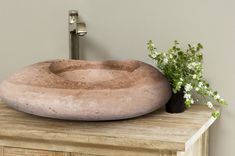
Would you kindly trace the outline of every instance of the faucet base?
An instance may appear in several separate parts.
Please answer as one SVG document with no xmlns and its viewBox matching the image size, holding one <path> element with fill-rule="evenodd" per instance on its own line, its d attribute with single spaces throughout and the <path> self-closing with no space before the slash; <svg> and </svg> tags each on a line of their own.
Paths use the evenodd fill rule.
<svg viewBox="0 0 235 156">
<path fill-rule="evenodd" d="M 76 60 L 80 59 L 79 52 L 79 35 L 73 32 L 70 32 L 70 58 L 72 59 L 76 59 Z"/>
</svg>

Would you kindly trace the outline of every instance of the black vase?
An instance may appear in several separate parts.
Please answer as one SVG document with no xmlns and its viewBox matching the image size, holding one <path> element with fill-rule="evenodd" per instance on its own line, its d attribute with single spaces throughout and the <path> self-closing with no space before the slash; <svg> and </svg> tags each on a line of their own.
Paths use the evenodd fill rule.
<svg viewBox="0 0 235 156">
<path fill-rule="evenodd" d="M 172 93 L 172 96 L 166 105 L 165 110 L 167 111 L 165 112 L 172 113 L 181 113 L 185 111 L 186 109 L 184 96 L 183 89 L 182 90 L 176 93 L 177 94 Z"/>
</svg>

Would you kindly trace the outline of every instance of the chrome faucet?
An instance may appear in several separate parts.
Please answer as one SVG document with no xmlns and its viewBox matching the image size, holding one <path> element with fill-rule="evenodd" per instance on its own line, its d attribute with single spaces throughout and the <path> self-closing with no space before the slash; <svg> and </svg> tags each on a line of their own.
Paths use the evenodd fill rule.
<svg viewBox="0 0 235 156">
<path fill-rule="evenodd" d="M 80 59 L 79 54 L 79 37 L 87 34 L 86 25 L 86 24 L 79 19 L 79 16 L 78 11 L 74 10 L 70 10 L 69 13 L 69 29 L 70 45 L 70 58 L 73 59 Z"/>
</svg>

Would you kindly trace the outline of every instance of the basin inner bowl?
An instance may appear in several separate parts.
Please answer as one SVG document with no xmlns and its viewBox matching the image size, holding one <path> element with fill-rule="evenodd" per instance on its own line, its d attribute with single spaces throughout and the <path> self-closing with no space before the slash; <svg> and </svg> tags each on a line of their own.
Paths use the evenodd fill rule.
<svg viewBox="0 0 235 156">
<path fill-rule="evenodd" d="M 119 78 L 123 75 L 127 74 L 128 73 L 127 71 L 117 70 L 98 69 L 97 69 L 73 69 L 75 70 L 70 70 L 59 73 L 57 75 L 62 77 L 67 80 L 73 81 L 86 82 L 95 82 L 106 81 L 114 79 Z"/>
<path fill-rule="evenodd" d="M 120 61 L 105 61 L 101 62 L 93 61 L 71 60 L 67 60 L 65 61 L 60 61 L 52 63 L 50 67 L 49 66 L 50 71 L 58 76 L 62 77 L 65 80 L 79 82 L 94 83 L 98 83 L 106 81 L 111 81 L 121 79 L 129 77 L 130 73 L 137 69 L 139 67 L 139 63 L 135 61 L 127 62 L 129 63 L 124 63 Z"/>
</svg>

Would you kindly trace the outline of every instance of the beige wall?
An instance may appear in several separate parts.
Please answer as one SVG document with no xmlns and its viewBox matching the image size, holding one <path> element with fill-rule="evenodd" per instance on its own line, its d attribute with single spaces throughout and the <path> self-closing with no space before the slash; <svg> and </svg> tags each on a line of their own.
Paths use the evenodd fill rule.
<svg viewBox="0 0 235 156">
<path fill-rule="evenodd" d="M 151 63 L 147 56 L 145 42 L 149 39 L 153 39 L 161 50 L 169 47 L 172 41 L 176 39 L 183 43 L 192 43 L 201 42 L 205 47 L 205 75 L 212 84 L 230 104 L 223 112 L 222 118 L 214 125 L 211 131 L 211 152 L 210 156 L 234 156 L 235 134 L 235 105 L 234 91 L 235 85 L 235 60 L 235 0 L 136 0 L 0 0 L 0 79 L 26 65 L 39 61 L 57 58 L 68 58 L 68 38 L 67 11 L 70 9 L 79 9 L 81 15 L 86 22 L 88 27 L 88 34 L 82 41 L 82 55 L 84 59 L 100 60 L 107 59 L 136 59 Z"/>
</svg>

